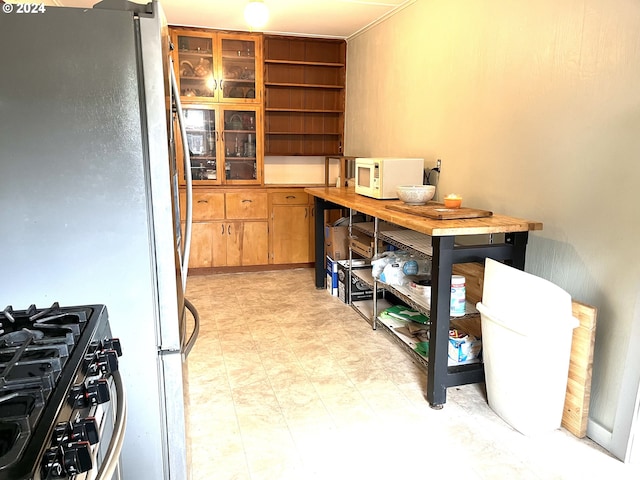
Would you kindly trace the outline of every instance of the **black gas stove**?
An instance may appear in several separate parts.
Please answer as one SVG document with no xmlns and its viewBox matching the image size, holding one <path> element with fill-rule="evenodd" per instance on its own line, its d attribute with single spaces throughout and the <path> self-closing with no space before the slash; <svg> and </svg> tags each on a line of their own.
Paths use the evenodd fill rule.
<svg viewBox="0 0 640 480">
<path fill-rule="evenodd" d="M 14 310 L 10 305 L 0 312 L 0 480 L 90 479 L 95 478 L 98 465 L 105 454 L 105 445 L 110 444 L 116 414 L 113 376 L 118 368 L 118 358 L 121 354 L 120 341 L 111 337 L 106 306 L 100 305 L 61 307 L 56 302 L 49 308 L 37 308 L 33 305 L 25 310 Z"/>
</svg>

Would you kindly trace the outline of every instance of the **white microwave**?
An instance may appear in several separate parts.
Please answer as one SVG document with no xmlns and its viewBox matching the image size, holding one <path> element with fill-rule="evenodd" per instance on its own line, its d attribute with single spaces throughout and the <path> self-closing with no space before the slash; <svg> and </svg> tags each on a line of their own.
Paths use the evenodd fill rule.
<svg viewBox="0 0 640 480">
<path fill-rule="evenodd" d="M 393 199 L 398 198 L 397 187 L 401 185 L 422 185 L 424 173 L 424 160 L 420 158 L 355 158 L 355 193 L 378 199 Z"/>
</svg>

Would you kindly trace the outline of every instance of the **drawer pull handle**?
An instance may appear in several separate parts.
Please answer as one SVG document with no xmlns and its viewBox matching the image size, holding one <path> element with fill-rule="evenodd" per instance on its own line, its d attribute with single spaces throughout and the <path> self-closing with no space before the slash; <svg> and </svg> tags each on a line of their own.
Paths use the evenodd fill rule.
<svg viewBox="0 0 640 480">
<path fill-rule="evenodd" d="M 253 201 L 249 199 L 244 199 L 243 198 L 242 203 L 250 203 Z"/>
<path fill-rule="evenodd" d="M 308 208 L 305 208 L 305 220 L 308 216 Z"/>
<path fill-rule="evenodd" d="M 198 203 L 206 203 L 204 204 L 208 203 L 208 200 L 198 200 L 197 204 Z"/>
<path fill-rule="evenodd" d="M 224 224 L 221 224 L 221 234 L 224 235 L 225 231 L 225 229 Z"/>
<path fill-rule="evenodd" d="M 230 223 L 228 226 L 227 232 L 230 236 L 231 225 Z"/>
<path fill-rule="evenodd" d="M 287 195 L 286 198 L 289 199 L 294 199 L 297 197 L 294 195 Z"/>
</svg>

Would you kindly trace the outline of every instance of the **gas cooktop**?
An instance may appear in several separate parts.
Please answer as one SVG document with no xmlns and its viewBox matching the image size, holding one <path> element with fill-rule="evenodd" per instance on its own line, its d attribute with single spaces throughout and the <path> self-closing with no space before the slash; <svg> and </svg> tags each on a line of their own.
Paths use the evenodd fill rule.
<svg viewBox="0 0 640 480">
<path fill-rule="evenodd" d="M 14 310 L 10 305 L 0 312 L 0 480 L 67 478 L 92 469 L 99 439 L 99 426 L 91 415 L 91 407 L 108 402 L 110 395 L 108 383 L 109 374 L 117 369 L 120 352 L 119 340 L 111 338 L 106 307 L 102 305 L 63 307 L 55 303 L 47 308 L 37 308 L 33 305 L 26 310 Z"/>
</svg>

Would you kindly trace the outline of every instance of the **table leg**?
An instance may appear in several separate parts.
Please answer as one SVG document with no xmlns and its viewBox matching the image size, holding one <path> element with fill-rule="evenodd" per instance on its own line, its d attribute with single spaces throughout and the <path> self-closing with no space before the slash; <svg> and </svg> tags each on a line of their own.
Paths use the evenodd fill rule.
<svg viewBox="0 0 640 480">
<path fill-rule="evenodd" d="M 505 243 L 511 245 L 512 245 L 511 264 L 513 267 L 524 271 L 525 261 L 526 247 L 528 240 L 528 232 L 517 232 L 513 233 L 505 234 Z"/>
<path fill-rule="evenodd" d="M 315 216 L 314 220 L 315 238 L 314 244 L 315 252 L 315 285 L 317 289 L 324 289 L 326 280 L 325 265 L 324 234 L 324 223 L 325 211 L 327 202 L 318 197 L 315 197 Z"/>
<path fill-rule="evenodd" d="M 446 390 L 448 382 L 448 349 L 449 333 L 451 282 L 453 259 L 454 236 L 437 237 L 433 236 L 432 241 L 433 252 L 432 263 L 432 293 L 430 313 L 430 331 L 428 371 L 426 396 L 431 408 L 442 408 L 446 400 Z"/>
</svg>

